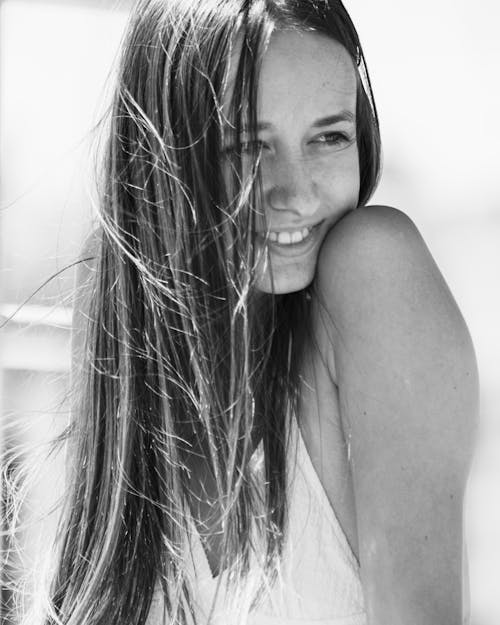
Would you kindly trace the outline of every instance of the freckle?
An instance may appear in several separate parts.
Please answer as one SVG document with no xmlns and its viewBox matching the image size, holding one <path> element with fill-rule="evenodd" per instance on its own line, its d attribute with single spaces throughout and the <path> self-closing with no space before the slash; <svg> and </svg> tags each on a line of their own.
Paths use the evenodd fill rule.
<svg viewBox="0 0 500 625">
<path fill-rule="evenodd" d="M 428 537 L 426 534 L 424 538 L 427 542 L 428 539 Z"/>
</svg>

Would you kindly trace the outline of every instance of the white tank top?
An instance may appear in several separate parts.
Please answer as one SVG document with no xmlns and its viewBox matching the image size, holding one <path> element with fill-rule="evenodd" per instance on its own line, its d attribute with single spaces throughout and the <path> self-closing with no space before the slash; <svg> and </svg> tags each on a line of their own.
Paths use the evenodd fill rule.
<svg viewBox="0 0 500 625">
<path fill-rule="evenodd" d="M 252 610 L 249 604 L 260 576 L 250 573 L 246 587 L 237 597 L 225 597 L 226 571 L 213 578 L 199 535 L 194 534 L 191 547 L 194 606 L 199 625 L 367 625 L 362 589 L 359 574 L 359 566 L 313 466 L 298 426 L 293 418 L 290 457 L 296 462 L 289 462 L 288 529 L 280 569 L 272 586 L 262 593 L 258 606 Z M 147 625 L 167 625 L 161 615 L 160 602 L 153 601 Z M 216 594 L 218 583 L 222 586 Z M 217 594 L 215 604 L 212 598 Z"/>
</svg>

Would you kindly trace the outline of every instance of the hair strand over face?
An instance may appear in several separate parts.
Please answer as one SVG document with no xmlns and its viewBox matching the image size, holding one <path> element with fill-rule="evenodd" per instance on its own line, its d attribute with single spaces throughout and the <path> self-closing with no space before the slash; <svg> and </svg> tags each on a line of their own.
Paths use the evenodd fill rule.
<svg viewBox="0 0 500 625">
<path fill-rule="evenodd" d="M 361 177 L 359 204 L 366 204 L 376 185 L 380 166 L 380 144 L 376 111 L 359 39 L 343 4 L 336 0 L 140 0 L 132 15 L 124 43 L 106 153 L 84 355 L 72 417 L 73 479 L 61 522 L 55 574 L 51 590 L 51 610 L 45 624 L 84 625 L 145 625 L 155 592 L 160 589 L 168 624 L 196 622 L 189 569 L 190 545 L 195 532 L 209 548 L 214 527 L 219 528 L 219 570 L 226 569 L 236 597 L 255 558 L 263 570 L 262 584 L 275 572 L 286 532 L 287 437 L 297 404 L 297 371 L 307 326 L 308 304 L 306 291 L 281 296 L 257 294 L 255 287 L 254 219 L 259 196 L 258 163 L 248 184 L 242 184 L 240 132 L 243 123 L 255 129 L 259 68 L 273 29 L 294 29 L 320 32 L 342 43 L 358 68 L 357 129 Z M 214 514 L 204 532 L 197 502 L 203 495 L 200 474 L 206 477 Z M 234 57 L 238 58 L 229 112 L 222 106 Z M 229 123 L 233 126 L 237 144 L 232 155 L 224 152 L 223 134 Z M 229 163 L 230 181 L 221 163 Z"/>
</svg>

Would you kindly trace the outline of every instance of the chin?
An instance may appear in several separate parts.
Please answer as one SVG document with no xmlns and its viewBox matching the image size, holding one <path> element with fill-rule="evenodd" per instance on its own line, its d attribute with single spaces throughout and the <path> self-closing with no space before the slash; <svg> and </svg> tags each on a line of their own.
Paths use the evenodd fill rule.
<svg viewBox="0 0 500 625">
<path fill-rule="evenodd" d="M 286 294 L 301 291 L 312 283 L 314 276 L 314 270 L 307 270 L 303 267 L 301 270 L 293 272 L 285 272 L 275 271 L 272 280 L 270 273 L 266 272 L 258 277 L 256 281 L 256 289 L 264 293 L 273 294 Z"/>
</svg>

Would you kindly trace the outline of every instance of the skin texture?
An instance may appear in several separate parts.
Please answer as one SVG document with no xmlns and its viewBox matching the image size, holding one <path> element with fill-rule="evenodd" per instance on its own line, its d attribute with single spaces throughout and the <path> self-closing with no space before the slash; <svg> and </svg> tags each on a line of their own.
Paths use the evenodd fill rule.
<svg viewBox="0 0 500 625">
<path fill-rule="evenodd" d="M 292 232 L 307 227 L 314 227 L 306 242 L 290 246 L 269 242 L 258 269 L 257 287 L 264 292 L 286 293 L 300 290 L 309 285 L 314 277 L 320 246 L 329 229 L 343 215 L 357 206 L 359 191 L 359 168 L 355 121 L 356 99 L 356 75 L 351 59 L 343 47 L 332 39 L 313 33 L 284 31 L 273 34 L 261 68 L 257 109 L 259 128 L 258 139 L 261 150 L 261 170 L 264 198 L 257 230 L 261 235 L 270 232 Z M 319 120 L 343 113 L 345 119 L 318 126 Z M 257 251 L 262 252 L 265 245 L 263 237 L 257 236 Z M 243 143 L 249 137 L 242 136 Z"/>
</svg>

